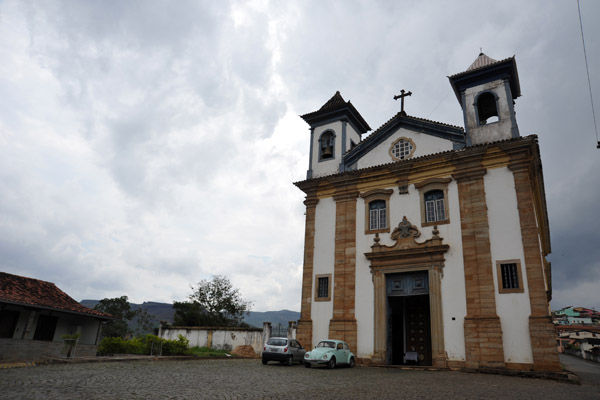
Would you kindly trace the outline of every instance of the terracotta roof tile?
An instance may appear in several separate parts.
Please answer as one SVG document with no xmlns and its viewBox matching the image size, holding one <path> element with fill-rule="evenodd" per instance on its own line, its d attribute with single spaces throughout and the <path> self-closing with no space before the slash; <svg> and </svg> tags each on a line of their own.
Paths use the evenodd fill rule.
<svg viewBox="0 0 600 400">
<path fill-rule="evenodd" d="M 339 91 L 336 91 L 336 92 L 332 98 L 325 103 L 319 110 L 319 111 L 338 108 L 346 105 L 346 103 Z"/>
<path fill-rule="evenodd" d="M 0 272 L 0 304 L 2 302 L 22 305 L 35 306 L 67 312 L 87 315 L 105 318 L 112 318 L 112 316 L 99 311 L 87 308 L 79 303 L 57 287 L 54 283 Z"/>
<path fill-rule="evenodd" d="M 459 77 L 463 75 L 463 74 L 467 74 L 477 70 L 486 68 L 493 65 L 504 63 L 504 62 L 514 60 L 514 56 L 506 58 L 502 60 L 497 61 L 493 59 L 482 53 L 481 53 L 479 57 L 468 67 L 468 69 L 462 72 L 449 76 L 450 79 Z"/>
<path fill-rule="evenodd" d="M 467 71 L 469 71 L 487 66 L 497 62 L 498 61 L 491 58 L 483 53 L 480 53 L 478 57 L 467 69 Z"/>
</svg>

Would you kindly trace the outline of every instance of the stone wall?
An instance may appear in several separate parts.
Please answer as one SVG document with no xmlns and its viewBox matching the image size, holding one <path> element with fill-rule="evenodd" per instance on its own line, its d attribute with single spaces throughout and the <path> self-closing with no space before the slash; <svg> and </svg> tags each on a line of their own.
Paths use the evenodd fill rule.
<svg viewBox="0 0 600 400">
<path fill-rule="evenodd" d="M 45 361 L 56 358 L 66 358 L 68 350 L 63 341 L 45 341 L 35 340 L 5 339 L 0 339 L 0 363 L 25 362 L 35 361 L 38 362 Z M 97 345 L 77 344 L 74 351 L 70 356 L 81 357 L 95 357 L 97 352 Z"/>
<path fill-rule="evenodd" d="M 205 347 L 214 349 L 230 351 L 239 346 L 251 346 L 256 354 L 260 355 L 263 350 L 263 346 L 271 335 L 271 322 L 265 322 L 263 329 L 255 328 L 223 327 L 192 327 L 161 325 L 159 332 L 159 336 L 164 339 L 175 340 L 181 335 L 188 339 L 190 347 Z M 289 321 L 287 336 L 290 338 L 296 338 L 296 321 Z"/>
</svg>

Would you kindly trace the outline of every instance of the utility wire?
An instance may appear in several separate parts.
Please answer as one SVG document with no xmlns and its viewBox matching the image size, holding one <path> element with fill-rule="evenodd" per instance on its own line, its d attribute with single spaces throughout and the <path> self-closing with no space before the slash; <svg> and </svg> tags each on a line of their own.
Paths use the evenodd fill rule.
<svg viewBox="0 0 600 400">
<path fill-rule="evenodd" d="M 445 100 L 452 90 L 449 90 L 439 103 L 436 106 L 436 107 L 424 118 L 429 119 L 430 115 L 434 113 L 437 108 L 441 105 L 444 100 Z"/>
<path fill-rule="evenodd" d="M 595 112 L 593 99 L 591 83 L 590 79 L 588 63 L 583 31 L 581 13 L 580 8 L 580 4 L 579 0 L 577 0 L 578 9 L 580 26 L 584 56 L 586 68 L 588 83 L 591 103 L 593 116 L 595 131 L 597 144 L 597 148 L 600 148 L 600 140 L 598 136 L 598 132 Z"/>
</svg>

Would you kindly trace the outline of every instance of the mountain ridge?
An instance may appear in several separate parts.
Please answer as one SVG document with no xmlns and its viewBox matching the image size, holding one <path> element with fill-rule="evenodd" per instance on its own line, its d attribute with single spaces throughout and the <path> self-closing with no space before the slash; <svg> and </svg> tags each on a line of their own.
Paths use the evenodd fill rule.
<svg viewBox="0 0 600 400">
<path fill-rule="evenodd" d="M 252 327 L 263 328 L 263 322 L 271 322 L 273 329 L 282 330 L 287 329 L 289 321 L 297 321 L 300 317 L 300 312 L 285 309 L 277 311 L 251 311 L 248 315 L 244 315 L 243 321 Z M 151 315 L 151 320 L 157 328 L 161 320 L 172 324 L 175 311 L 170 303 L 165 303 L 150 301 L 146 301 L 140 304 L 138 303 L 130 303 L 132 310 L 136 310 L 141 308 Z M 94 308 L 99 302 L 99 300 L 83 299 L 79 303 L 89 308 Z"/>
</svg>

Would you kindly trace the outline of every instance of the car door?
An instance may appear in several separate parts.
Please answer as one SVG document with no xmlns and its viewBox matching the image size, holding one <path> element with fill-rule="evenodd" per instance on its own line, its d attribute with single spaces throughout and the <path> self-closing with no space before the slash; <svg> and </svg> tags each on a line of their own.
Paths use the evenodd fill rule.
<svg viewBox="0 0 600 400">
<path fill-rule="evenodd" d="M 348 353 L 349 353 L 347 344 L 345 347 L 345 343 L 339 341 L 336 345 L 336 352 L 335 350 L 336 362 L 339 364 L 344 364 L 348 362 Z"/>
<path fill-rule="evenodd" d="M 305 351 L 300 344 L 300 343 L 295 340 L 292 340 L 292 344 L 293 342 L 295 352 L 294 357 L 296 359 L 303 360 L 304 358 Z"/>
</svg>

